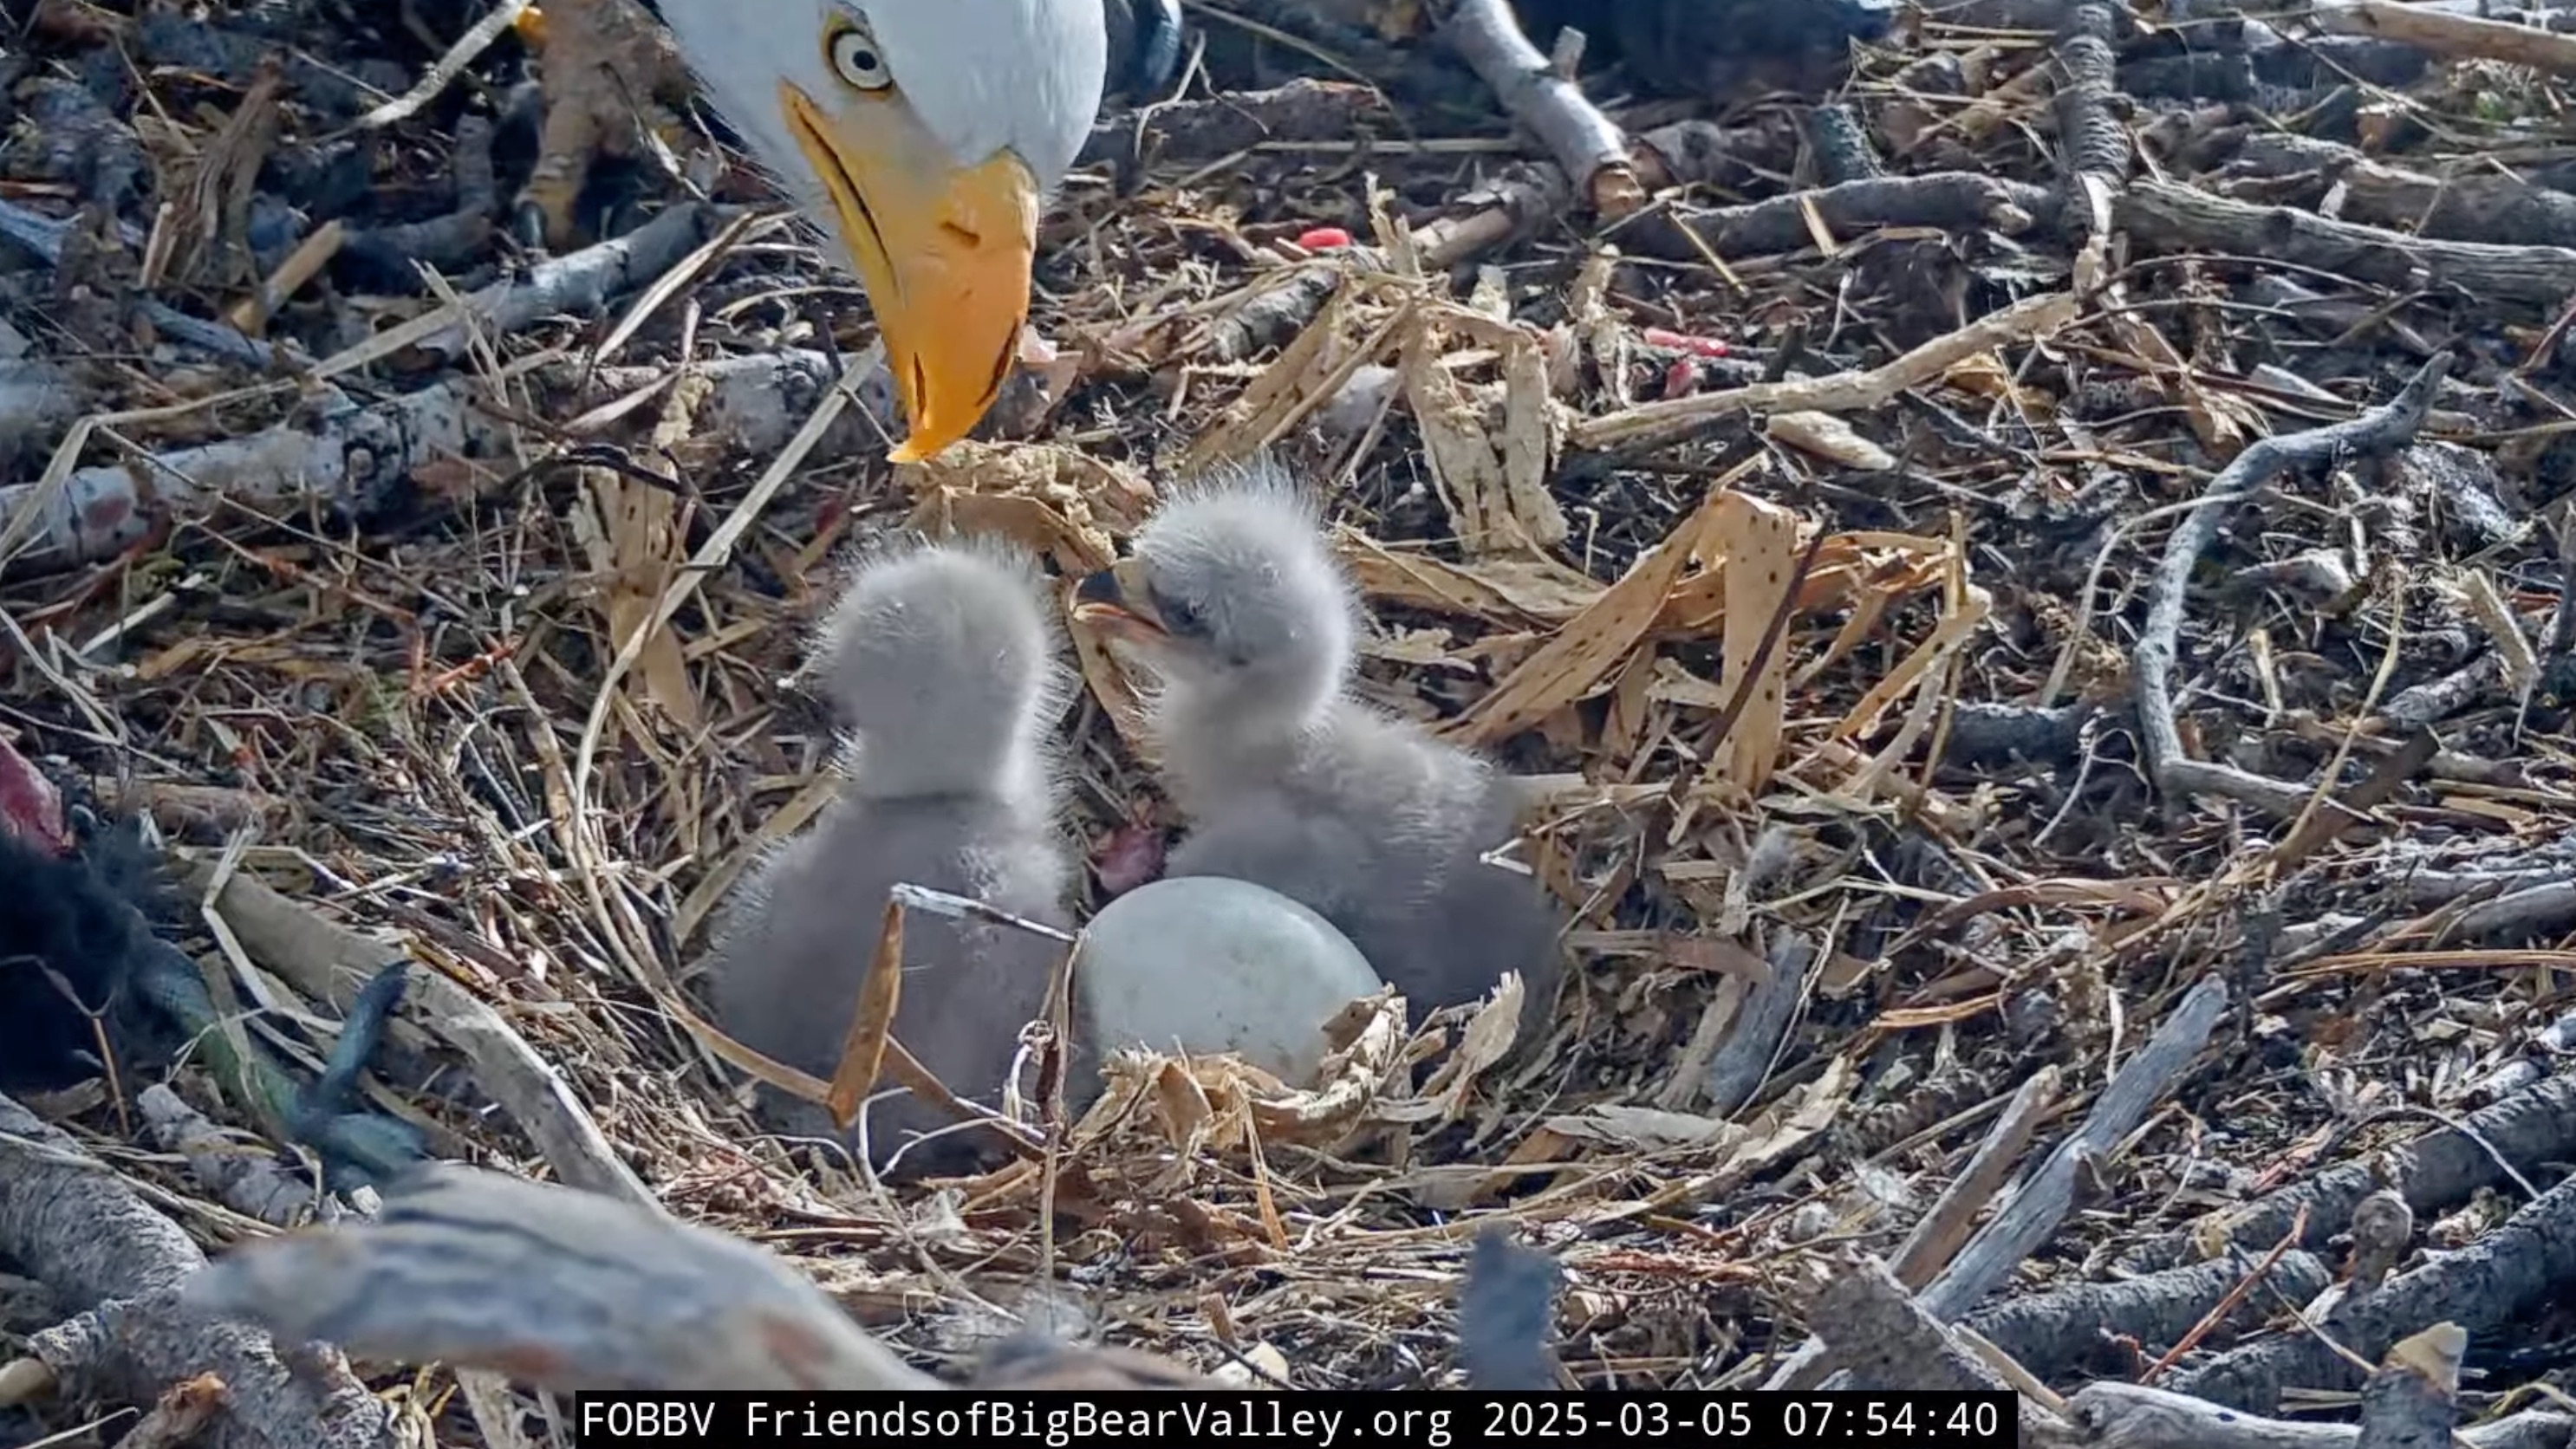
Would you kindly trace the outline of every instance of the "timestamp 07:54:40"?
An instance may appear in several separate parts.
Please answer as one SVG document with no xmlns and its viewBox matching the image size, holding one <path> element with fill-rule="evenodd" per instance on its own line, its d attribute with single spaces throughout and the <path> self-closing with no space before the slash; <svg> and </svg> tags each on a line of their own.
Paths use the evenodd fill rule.
<svg viewBox="0 0 2576 1449">
<path fill-rule="evenodd" d="M 1718 1442 L 1914 1446 L 1918 1449 L 1968 1449 L 1972 1446 L 2015 1446 L 2020 1438 L 2014 1395 L 2001 1392 L 1750 1392 L 1486 1395 L 1475 1427 L 1485 1439 Z"/>
</svg>

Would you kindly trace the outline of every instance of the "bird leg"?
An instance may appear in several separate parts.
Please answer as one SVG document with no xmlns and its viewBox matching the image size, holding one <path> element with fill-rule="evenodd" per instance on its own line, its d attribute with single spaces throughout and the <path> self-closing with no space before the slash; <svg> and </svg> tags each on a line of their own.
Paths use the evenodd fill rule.
<svg viewBox="0 0 2576 1449">
<path fill-rule="evenodd" d="M 668 34 L 635 0 L 551 0 L 542 13 L 533 3 L 523 9 L 514 27 L 540 55 L 541 88 L 546 103 L 537 164 L 513 206 L 514 218 L 525 239 L 559 250 L 571 244 L 576 227 L 574 212 L 594 162 L 601 157 L 627 157 L 686 144 L 676 108 L 684 105 L 692 89 L 686 63 Z"/>
</svg>

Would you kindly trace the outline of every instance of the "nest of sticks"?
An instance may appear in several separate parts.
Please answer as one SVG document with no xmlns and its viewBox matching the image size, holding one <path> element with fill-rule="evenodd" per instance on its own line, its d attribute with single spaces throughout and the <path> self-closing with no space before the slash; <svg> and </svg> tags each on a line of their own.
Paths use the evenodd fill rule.
<svg viewBox="0 0 2576 1449">
<path fill-rule="evenodd" d="M 34 1435 L 123 1405 L 239 1443 L 375 1442 L 406 1414 L 497 1444 L 535 1421 L 499 1381 L 359 1366 L 292 1394 L 269 1342 L 171 1309 L 206 1254 L 293 1224 L 374 1213 L 369 1144 L 627 1196 L 760 1247 L 912 1364 L 954 1376 L 1014 1324 L 1134 1346 L 1246 1380 L 1354 1388 L 1458 1383 L 1458 1285 L 1477 1233 L 1499 1224 L 1559 1261 L 1554 1358 L 1585 1386 L 2005 1383 L 2063 1441 L 2236 1443 L 2300 1393 L 2361 1393 L 2358 1435 L 2467 1418 L 2479 1443 L 2565 1445 L 2566 1289 L 2576 1277 L 2576 1084 L 2561 1073 L 2576 922 L 2569 409 L 2576 182 L 2546 145 L 2576 52 L 2554 16 L 2345 0 L 2296 18 L 1995 0 L 1860 20 L 1820 5 L 1835 61 L 1724 42 L 1725 8 L 1648 4 L 1606 23 L 1577 6 L 1207 0 L 1173 91 L 1111 110 L 1043 234 L 1033 360 L 977 439 L 918 466 L 884 463 L 891 408 L 856 289 L 693 118 L 674 58 L 625 0 L 522 6 L 42 1 L 0 33 L 0 610 L 9 870 L 89 912 L 13 919 L 12 1003 L 114 982 L 163 1030 L 11 1045 L 0 1171 L 2 1411 Z M 1218 1061 L 1123 1057 L 1093 1111 L 1035 1122 L 1044 1149 L 982 1179 L 896 1187 L 792 1157 L 750 1124 L 745 1076 L 686 1022 L 690 965 L 730 884 L 829 796 L 830 726 L 795 677 L 836 556 L 886 527 L 1006 532 L 1068 576 L 1106 565 L 1172 478 L 1269 448 L 1316 483 L 1373 612 L 1364 689 L 1550 786 L 1521 852 L 1579 917 L 1549 1038 L 1516 1042 L 1512 989 L 1421 1024 L 1363 1010 L 1312 1092 Z M 1170 820 L 1139 760 L 1133 682 L 1090 653 L 1066 733 L 1098 899 L 1152 874 Z"/>
</svg>

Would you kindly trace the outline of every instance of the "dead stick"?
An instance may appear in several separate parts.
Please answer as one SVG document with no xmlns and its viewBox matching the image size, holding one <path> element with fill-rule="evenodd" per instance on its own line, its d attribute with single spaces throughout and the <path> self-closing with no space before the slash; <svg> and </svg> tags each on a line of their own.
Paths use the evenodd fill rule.
<svg viewBox="0 0 2576 1449">
<path fill-rule="evenodd" d="M 2457 1394 L 2467 1335 L 2458 1325 L 2445 1321 L 2397 1343 L 2363 1390 L 2357 1449 L 2448 1449 L 2457 1415 Z"/>
<path fill-rule="evenodd" d="M 1616 219 L 1643 207 L 1646 194 L 1628 157 L 1627 139 L 1621 130 L 1586 99 L 1573 81 L 1559 74 L 1523 33 L 1506 0 L 1459 0 L 1440 29 L 1442 37 L 1492 89 L 1505 110 L 1532 130 L 1601 216 Z"/>
<path fill-rule="evenodd" d="M 2346 3 L 2319 6 L 2313 14 L 2320 28 L 2332 33 L 2375 36 L 2443 56 L 2498 60 L 2562 74 L 2576 74 L 2576 37 L 2510 21 L 2441 12 L 2425 7 L 2382 0 L 2350 0 Z"/>
<path fill-rule="evenodd" d="M 2103 1153 L 2136 1128 L 2196 1056 L 2225 1009 L 2228 991 L 2221 977 L 2207 976 L 2194 986 L 2139 1052 L 2126 1062 L 2103 1089 L 2082 1127 L 2032 1172 L 2020 1190 L 1948 1268 L 1918 1295 L 1925 1309 L 1945 1322 L 1962 1316 L 2004 1280 L 2018 1264 L 2055 1232 L 2072 1202 L 2078 1157 Z M 1821 1344 L 1811 1339 L 1781 1364 L 1763 1386 L 1767 1389 L 1811 1389 L 1824 1369 Z"/>
<path fill-rule="evenodd" d="M 1577 424 L 1570 431 L 1569 446 L 1590 450 L 1656 446 L 1685 437 L 1712 420 L 1736 414 L 1805 411 L 1836 413 L 1877 408 L 1909 389 L 1930 384 L 1964 360 L 2002 346 L 2048 336 L 2074 321 L 2081 306 L 2073 294 L 2053 293 L 2028 298 L 1995 311 L 1950 334 L 1930 340 L 1879 367 L 1837 373 L 1826 377 L 1751 384 L 1730 390 L 1645 403 Z"/>
<path fill-rule="evenodd" d="M 2148 615 L 2133 652 L 2140 730 L 2152 778 L 2170 802 L 2195 793 L 2210 793 L 2256 805 L 2287 819 L 2296 816 L 2313 792 L 2309 787 L 2255 775 L 2234 767 L 2189 759 L 2180 738 L 2172 685 L 2188 586 L 2200 556 L 2214 539 L 2227 508 L 2248 498 L 2279 474 L 2294 467 L 2312 467 L 2346 456 L 2382 456 L 2404 446 L 2416 436 L 2453 356 L 2437 353 L 2389 402 L 2344 422 L 2250 444 L 2211 481 L 2203 497 L 2172 531 L 2150 587 Z"/>
<path fill-rule="evenodd" d="M 1908 1288 L 1920 1288 L 1969 1238 L 1972 1220 L 1999 1189 L 2031 1139 L 2044 1113 L 2056 1103 L 2059 1071 L 2054 1065 L 2043 1068 L 2022 1084 L 1961 1173 L 1899 1249 L 1890 1268 Z"/>
<path fill-rule="evenodd" d="M 2090 1384 L 2069 1398 L 2073 1416 L 2088 1429 L 2086 1442 L 2129 1449 L 2355 1449 L 2360 1430 L 2354 1425 L 2263 1418 L 2165 1390 L 2106 1380 Z M 2576 1418 L 2555 1409 L 2528 1410 L 2458 1430 L 2455 1441 L 2475 1449 L 2563 1449 L 2576 1427 Z"/>
</svg>

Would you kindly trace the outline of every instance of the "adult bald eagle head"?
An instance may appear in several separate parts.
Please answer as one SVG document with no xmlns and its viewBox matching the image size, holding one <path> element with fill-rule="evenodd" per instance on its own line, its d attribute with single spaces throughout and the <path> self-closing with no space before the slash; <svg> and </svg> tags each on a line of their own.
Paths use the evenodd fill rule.
<svg viewBox="0 0 2576 1449">
<path fill-rule="evenodd" d="M 873 305 L 910 434 L 892 456 L 899 462 L 929 456 L 967 433 L 984 416 L 1013 367 L 1028 309 L 1037 226 L 1043 201 L 1070 170 L 1100 106 L 1110 47 L 1102 0 L 659 0 L 658 8 L 714 105 L 805 208 L 839 235 Z"/>
</svg>

